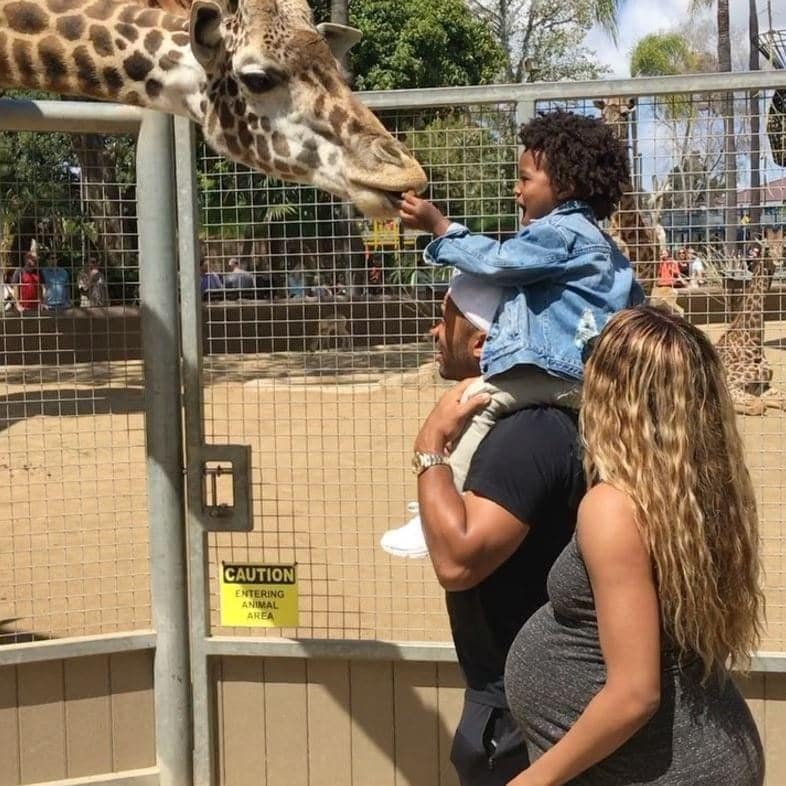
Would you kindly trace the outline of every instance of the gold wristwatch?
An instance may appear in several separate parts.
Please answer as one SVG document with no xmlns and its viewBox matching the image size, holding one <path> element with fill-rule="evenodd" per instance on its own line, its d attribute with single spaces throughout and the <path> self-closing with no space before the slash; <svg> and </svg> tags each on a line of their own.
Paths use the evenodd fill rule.
<svg viewBox="0 0 786 786">
<path fill-rule="evenodd" d="M 415 452 L 413 456 L 411 464 L 413 474 L 419 475 L 428 468 L 439 465 L 449 464 L 448 456 L 436 453 L 419 452 Z"/>
</svg>

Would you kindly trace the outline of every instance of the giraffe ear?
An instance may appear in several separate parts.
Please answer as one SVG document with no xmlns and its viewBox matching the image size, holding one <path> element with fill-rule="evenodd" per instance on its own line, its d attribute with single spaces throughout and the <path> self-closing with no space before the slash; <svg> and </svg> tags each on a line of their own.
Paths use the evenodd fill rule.
<svg viewBox="0 0 786 786">
<path fill-rule="evenodd" d="M 317 25 L 317 29 L 323 36 L 326 40 L 334 56 L 341 62 L 347 53 L 362 37 L 362 33 L 357 29 L 338 24 L 330 23 L 322 23 Z"/>
<path fill-rule="evenodd" d="M 222 41 L 221 27 L 222 15 L 222 8 L 213 0 L 195 0 L 191 7 L 190 26 L 191 49 L 196 59 L 208 72 L 211 68 L 217 57 Z"/>
</svg>

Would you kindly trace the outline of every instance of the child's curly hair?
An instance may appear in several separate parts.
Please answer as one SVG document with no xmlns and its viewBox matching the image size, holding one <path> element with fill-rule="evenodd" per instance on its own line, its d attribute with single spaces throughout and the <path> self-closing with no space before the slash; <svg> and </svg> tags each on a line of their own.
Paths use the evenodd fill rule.
<svg viewBox="0 0 786 786">
<path fill-rule="evenodd" d="M 614 211 L 629 181 L 630 174 L 627 151 L 610 126 L 601 120 L 587 117 L 562 110 L 556 110 L 533 119 L 519 128 L 519 141 L 527 150 L 541 152 L 545 155 L 544 166 L 556 192 L 570 192 L 570 197 L 588 202 L 598 220 L 609 218 Z"/>
</svg>

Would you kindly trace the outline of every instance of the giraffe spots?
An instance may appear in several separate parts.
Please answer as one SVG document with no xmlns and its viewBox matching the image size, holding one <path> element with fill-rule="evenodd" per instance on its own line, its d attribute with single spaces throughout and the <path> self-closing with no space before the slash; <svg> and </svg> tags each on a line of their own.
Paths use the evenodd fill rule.
<svg viewBox="0 0 786 786">
<path fill-rule="evenodd" d="M 136 91 L 131 91 L 126 93 L 123 99 L 125 103 L 131 104 L 137 106 L 142 105 L 142 100 L 140 94 Z"/>
<path fill-rule="evenodd" d="M 219 119 L 222 129 L 229 129 L 233 127 L 235 118 L 228 105 L 224 102 L 222 102 L 219 107 Z"/>
<path fill-rule="evenodd" d="M 343 126 L 348 118 L 347 112 L 339 106 L 335 106 L 331 111 L 328 118 L 330 124 L 337 134 L 340 134 Z"/>
<path fill-rule="evenodd" d="M 184 19 L 181 17 L 168 14 L 163 14 L 160 25 L 166 30 L 172 32 L 184 32 L 188 39 L 188 33 L 187 33 L 189 22 L 188 16 Z"/>
<path fill-rule="evenodd" d="M 265 117 L 260 118 L 260 126 L 265 133 L 270 133 L 272 127 L 269 119 Z"/>
<path fill-rule="evenodd" d="M 182 55 L 180 51 L 174 50 L 162 56 L 159 61 L 159 66 L 163 71 L 168 71 L 176 67 Z"/>
<path fill-rule="evenodd" d="M 146 51 L 152 55 L 156 54 L 163 42 L 163 34 L 158 30 L 150 30 L 145 36 L 143 44 Z"/>
<path fill-rule="evenodd" d="M 55 35 L 50 35 L 41 40 L 38 45 L 38 54 L 46 75 L 48 83 L 50 83 L 55 90 L 62 89 L 67 82 L 68 71 L 65 61 L 65 51 L 59 39 Z"/>
<path fill-rule="evenodd" d="M 273 163 L 274 168 L 278 173 L 287 175 L 291 173 L 291 168 L 289 164 L 283 160 L 276 158 Z"/>
<path fill-rule="evenodd" d="M 227 76 L 226 81 L 226 85 L 227 93 L 232 97 L 237 96 L 239 91 L 238 85 L 234 78 L 230 76 Z"/>
<path fill-rule="evenodd" d="M 324 95 L 320 94 L 315 101 L 313 109 L 315 117 L 319 118 L 323 117 L 325 113 L 325 99 Z"/>
<path fill-rule="evenodd" d="M 98 25 L 91 25 L 89 29 L 89 39 L 96 54 L 107 57 L 113 55 L 113 48 L 111 35 L 105 27 Z"/>
<path fill-rule="evenodd" d="M 138 9 L 133 4 L 129 4 L 121 10 L 118 19 L 119 22 L 135 25 Z"/>
<path fill-rule="evenodd" d="M 49 11 L 55 14 L 60 14 L 75 10 L 82 4 L 81 0 L 47 0 L 46 5 Z"/>
<path fill-rule="evenodd" d="M 290 155 L 290 150 L 289 145 L 284 135 L 277 131 L 272 134 L 272 140 L 273 148 L 276 154 L 284 158 L 288 158 Z"/>
<path fill-rule="evenodd" d="M 234 111 L 236 115 L 240 117 L 245 116 L 246 110 L 246 102 L 242 98 L 236 100 L 234 106 Z"/>
<path fill-rule="evenodd" d="M 116 38 L 115 40 L 115 44 L 116 48 L 120 51 L 124 51 L 127 47 L 127 42 L 124 40 L 120 38 Z"/>
<path fill-rule="evenodd" d="M 258 137 L 256 144 L 257 155 L 260 160 L 267 162 L 271 161 L 271 155 L 269 145 L 267 139 L 264 137 Z"/>
<path fill-rule="evenodd" d="M 109 93 L 112 97 L 115 97 L 123 86 L 124 82 L 122 75 L 115 67 L 106 67 L 103 71 L 103 75 L 107 85 Z"/>
<path fill-rule="evenodd" d="M 88 6 L 84 9 L 84 15 L 90 18 L 100 21 L 105 21 L 109 19 L 118 8 L 113 0 L 97 0 L 92 5 Z"/>
<path fill-rule="evenodd" d="M 157 27 L 159 19 L 159 12 L 154 9 L 145 9 L 136 16 L 135 23 L 140 27 L 150 28 Z"/>
<path fill-rule="evenodd" d="M 148 79 L 145 84 L 145 90 L 148 96 L 152 99 L 157 99 L 163 90 L 163 84 L 159 81 L 155 79 Z"/>
<path fill-rule="evenodd" d="M 175 45 L 180 46 L 188 46 L 190 42 L 190 37 L 188 34 L 181 32 L 177 32 L 172 35 L 172 40 Z"/>
<path fill-rule="evenodd" d="M 18 39 L 13 41 L 12 48 L 12 56 L 18 70 L 25 76 L 31 77 L 31 81 L 34 74 L 31 46 L 28 41 Z"/>
<path fill-rule="evenodd" d="M 72 14 L 73 15 L 62 16 L 57 19 L 56 28 L 59 35 L 63 38 L 69 41 L 74 41 L 79 39 L 83 35 L 85 24 L 84 19 L 80 15 Z"/>
<path fill-rule="evenodd" d="M 11 30 L 24 33 L 33 34 L 39 34 L 47 28 L 48 20 L 47 14 L 37 5 L 31 2 L 13 2 L 4 5 L 4 12 L 7 23 Z"/>
<path fill-rule="evenodd" d="M 245 122 L 239 121 L 237 131 L 239 140 L 243 148 L 247 149 L 253 146 L 253 136 Z"/>
<path fill-rule="evenodd" d="M 329 154 L 328 159 L 328 166 L 333 167 L 338 163 L 338 153 L 334 151 Z"/>
<path fill-rule="evenodd" d="M 226 134 L 224 138 L 224 142 L 231 153 L 236 156 L 241 156 L 242 152 L 241 148 L 236 137 L 230 134 Z"/>
<path fill-rule="evenodd" d="M 115 27 L 115 29 L 119 34 L 130 42 L 134 42 L 137 40 L 139 33 L 136 27 L 130 24 L 122 23 L 118 23 Z"/>
<path fill-rule="evenodd" d="M 316 142 L 312 141 L 305 141 L 302 149 L 297 156 L 297 161 L 303 164 L 307 169 L 312 170 L 317 169 L 321 163 Z"/>
<path fill-rule="evenodd" d="M 77 79 L 82 90 L 88 94 L 96 94 L 101 88 L 101 83 L 96 72 L 92 57 L 89 52 L 86 46 L 83 45 L 76 48 L 73 53 L 73 57 L 77 72 Z"/>
<path fill-rule="evenodd" d="M 143 81 L 153 68 L 154 63 L 140 52 L 135 52 L 123 61 L 123 67 L 127 75 L 134 81 Z"/>
<path fill-rule="evenodd" d="M 306 169 L 293 165 L 291 168 L 291 175 L 295 177 L 303 177 L 307 176 L 310 170 Z"/>
<path fill-rule="evenodd" d="M 249 112 L 247 117 L 247 121 L 250 126 L 254 127 L 258 125 L 259 119 L 257 115 L 253 112 Z"/>
<path fill-rule="evenodd" d="M 336 80 L 328 73 L 320 68 L 316 68 L 313 72 L 320 83 L 328 93 L 332 93 L 336 92 L 339 86 Z"/>
<path fill-rule="evenodd" d="M 200 102 L 199 107 L 201 115 L 205 115 L 207 110 L 207 100 L 203 98 Z"/>
<path fill-rule="evenodd" d="M 11 70 L 11 63 L 6 49 L 7 43 L 7 38 L 4 32 L 0 29 L 0 73 L 5 74 L 9 73 Z"/>
</svg>

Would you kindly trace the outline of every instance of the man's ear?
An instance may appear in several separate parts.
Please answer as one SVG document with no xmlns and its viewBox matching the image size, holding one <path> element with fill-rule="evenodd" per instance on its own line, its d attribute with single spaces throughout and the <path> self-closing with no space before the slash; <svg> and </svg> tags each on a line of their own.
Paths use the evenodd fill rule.
<svg viewBox="0 0 786 786">
<path fill-rule="evenodd" d="M 216 61 L 222 41 L 222 36 L 220 27 L 222 19 L 222 8 L 213 0 L 196 0 L 191 7 L 190 24 L 190 31 L 191 49 L 196 59 L 208 73 Z"/>
<path fill-rule="evenodd" d="M 472 341 L 472 356 L 480 361 L 483 347 L 486 339 L 486 333 L 479 330 L 474 335 Z"/>
</svg>

